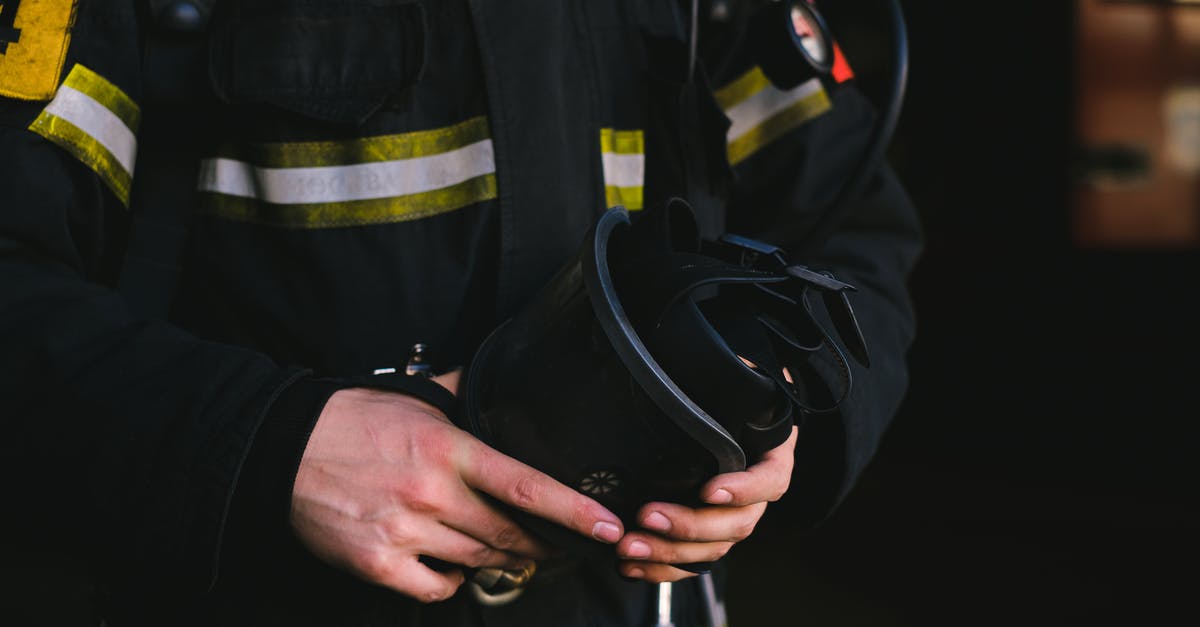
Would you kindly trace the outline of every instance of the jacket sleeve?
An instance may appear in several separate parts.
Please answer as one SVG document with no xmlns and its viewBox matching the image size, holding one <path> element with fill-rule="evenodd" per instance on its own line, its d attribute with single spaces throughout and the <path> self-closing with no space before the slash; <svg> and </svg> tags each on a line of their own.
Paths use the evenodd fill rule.
<svg viewBox="0 0 1200 627">
<path fill-rule="evenodd" d="M 809 417 L 799 439 L 792 487 L 780 507 L 795 519 L 810 525 L 826 519 L 847 494 L 873 455 L 902 401 L 908 383 L 907 352 L 915 335 L 915 320 L 907 282 L 924 244 L 918 215 L 894 172 L 886 163 L 870 176 L 837 229 L 805 258 L 791 258 L 816 270 L 827 270 L 858 289 L 849 296 L 872 356 L 869 370 L 850 359 L 854 387 L 835 413 Z M 828 85 L 830 108 L 773 139 L 734 166 L 735 183 L 728 213 L 728 230 L 766 240 L 787 250 L 799 250 L 799 243 L 823 214 L 831 209 L 840 190 L 866 156 L 875 117 L 873 107 L 852 82 Z M 826 316 L 821 324 L 832 330 L 832 323 Z"/>
<path fill-rule="evenodd" d="M 0 419 L 4 424 L 2 463 L 6 476 L 23 478 L 19 491 L 8 496 L 21 507 L 6 508 L 6 523 L 44 534 L 92 555 L 106 587 L 132 586 L 140 596 L 167 590 L 196 595 L 211 587 L 231 496 L 254 435 L 273 402 L 307 373 L 281 366 L 259 353 L 198 338 L 162 321 L 134 316 L 114 288 L 130 214 L 97 166 L 59 143 L 29 129 L 52 102 L 48 99 L 0 99 L 0 347 Z M 138 87 L 128 68 L 137 68 L 133 10 L 118 3 L 83 3 L 62 77 L 77 63 L 87 65 L 136 100 Z"/>
</svg>

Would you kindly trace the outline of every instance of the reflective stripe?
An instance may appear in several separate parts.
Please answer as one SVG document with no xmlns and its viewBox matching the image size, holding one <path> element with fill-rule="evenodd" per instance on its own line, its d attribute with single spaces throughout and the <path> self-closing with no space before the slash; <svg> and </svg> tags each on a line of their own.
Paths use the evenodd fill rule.
<svg viewBox="0 0 1200 627">
<path fill-rule="evenodd" d="M 55 96 L 29 128 L 63 148 L 94 170 L 123 203 L 128 206 L 130 185 L 133 175 L 137 151 L 136 129 L 140 121 L 140 112 L 136 104 L 118 88 L 81 65 L 76 65 Z"/>
<path fill-rule="evenodd" d="M 200 190 L 257 199 L 274 204 L 297 204 L 330 203 L 386 198 L 423 193 L 451 186 L 473 178 L 496 172 L 491 139 L 441 154 L 401 160 L 341 166 L 290 168 L 264 168 L 240 161 L 222 158 L 206 160 L 201 165 Z"/>
<path fill-rule="evenodd" d="M 718 89 L 714 93 L 714 97 L 721 108 L 727 110 L 757 93 L 771 84 L 760 68 L 756 66 L 731 83 Z"/>
<path fill-rule="evenodd" d="M 601 128 L 601 153 L 634 154 L 644 154 L 644 134 L 641 129 L 617 131 L 611 128 Z"/>
<path fill-rule="evenodd" d="M 131 175 L 107 149 L 86 132 L 66 120 L 52 116 L 44 115 L 35 120 L 30 129 L 48 139 L 66 150 L 98 174 L 102 180 L 125 206 L 129 206 L 129 196 L 132 179 Z"/>
<path fill-rule="evenodd" d="M 772 85 L 757 66 L 729 85 L 715 92 L 714 96 L 732 123 L 727 132 L 727 158 L 732 165 L 738 163 L 780 136 L 831 109 L 831 102 L 819 79 L 814 78 L 788 91 L 782 91 Z"/>
<path fill-rule="evenodd" d="M 140 124 L 140 110 L 137 104 L 118 88 L 99 75 L 84 66 L 76 64 L 63 83 L 63 87 L 68 87 L 84 93 L 88 95 L 114 114 L 132 131 L 136 133 Z"/>
<path fill-rule="evenodd" d="M 261 167 L 284 168 L 322 167 L 402 160 L 445 153 L 478 142 L 490 139 L 487 117 L 479 116 L 448 127 L 397 134 L 337 141 L 298 142 L 253 144 L 242 147 L 240 157 Z"/>
<path fill-rule="evenodd" d="M 202 212 L 226 219 L 279 227 L 312 229 L 394 223 L 434 216 L 498 197 L 495 174 L 488 174 L 448 187 L 428 192 L 398 197 L 345 202 L 290 205 L 274 205 L 246 197 L 217 194 L 210 195 L 202 205 Z"/>
<path fill-rule="evenodd" d="M 810 80 L 786 92 L 769 85 L 745 100 L 726 110 L 726 114 L 732 123 L 726 135 L 730 141 L 735 141 L 783 110 L 814 95 L 825 93 L 818 78 Z"/>
<path fill-rule="evenodd" d="M 495 157 L 486 118 L 480 116 L 450 127 L 393 135 L 340 141 L 257 144 L 238 147 L 237 153 L 202 161 L 198 190 L 208 193 L 200 211 L 228 219 L 293 228 L 319 228 L 400 222 L 436 215 L 497 197 Z"/>
<path fill-rule="evenodd" d="M 602 160 L 606 186 L 629 187 L 640 187 L 644 185 L 645 156 L 641 154 L 633 155 L 610 153 L 603 153 Z"/>
<path fill-rule="evenodd" d="M 64 85 L 59 90 L 57 95 L 43 111 L 43 115 L 58 117 L 74 125 L 89 135 L 107 149 L 124 169 L 129 172 L 133 171 L 137 143 L 135 135 L 114 113 L 86 94 Z"/>
<path fill-rule="evenodd" d="M 643 130 L 615 130 L 611 128 L 601 128 L 600 133 L 601 155 L 605 187 L 606 203 L 609 207 L 620 205 L 631 211 L 642 209 L 645 174 L 644 136 Z"/>
</svg>

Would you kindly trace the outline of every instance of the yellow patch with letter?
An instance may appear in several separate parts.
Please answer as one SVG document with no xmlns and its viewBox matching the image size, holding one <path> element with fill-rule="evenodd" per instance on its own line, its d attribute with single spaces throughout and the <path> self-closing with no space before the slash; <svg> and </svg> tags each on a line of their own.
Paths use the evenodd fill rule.
<svg viewBox="0 0 1200 627">
<path fill-rule="evenodd" d="M 25 100 L 48 100 L 55 95 L 69 44 L 76 5 L 76 0 L 0 0 L 0 95 Z"/>
</svg>

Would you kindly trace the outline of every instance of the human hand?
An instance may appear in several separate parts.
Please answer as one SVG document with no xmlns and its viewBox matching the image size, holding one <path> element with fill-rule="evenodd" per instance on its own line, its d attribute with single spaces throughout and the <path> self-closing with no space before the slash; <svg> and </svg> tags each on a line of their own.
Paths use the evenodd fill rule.
<svg viewBox="0 0 1200 627">
<path fill-rule="evenodd" d="M 700 493 L 708 507 L 691 508 L 676 504 L 656 502 L 646 504 L 638 512 L 637 519 L 644 530 L 631 530 L 618 542 L 619 571 L 627 577 L 654 582 L 677 581 L 697 574 L 670 565 L 715 561 L 723 556 L 737 543 L 750 535 L 766 510 L 767 504 L 780 499 L 789 487 L 798 430 L 793 426 L 791 435 L 784 443 L 764 454 L 761 460 L 744 471 L 717 475 L 703 486 Z"/>
<path fill-rule="evenodd" d="M 620 519 L 596 502 L 540 472 L 498 452 L 451 424 L 436 408 L 413 397 L 387 392 L 355 388 L 336 392 L 327 403 L 307 444 L 293 488 L 291 524 L 301 542 L 320 558 L 364 579 L 428 603 L 449 598 L 465 580 L 461 570 L 438 572 L 417 561 L 421 555 L 468 567 L 518 568 L 530 559 L 547 558 L 550 550 L 485 501 L 478 490 L 525 511 L 601 541 L 614 543 L 623 535 Z M 458 386 L 458 372 L 433 379 L 454 392 Z"/>
</svg>

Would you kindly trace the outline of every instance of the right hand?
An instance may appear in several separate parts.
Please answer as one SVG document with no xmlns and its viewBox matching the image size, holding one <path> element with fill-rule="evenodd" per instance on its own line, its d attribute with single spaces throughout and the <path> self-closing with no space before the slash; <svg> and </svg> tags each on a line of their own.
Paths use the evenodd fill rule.
<svg viewBox="0 0 1200 627">
<path fill-rule="evenodd" d="M 477 489 L 513 506 L 598 540 L 614 544 L 624 534 L 620 519 L 601 505 L 538 471 L 496 451 L 455 426 L 434 407 L 410 396 L 355 387 L 336 392 L 328 401 L 310 437 L 297 474 L 292 495 L 291 524 L 301 542 L 318 557 L 375 584 L 385 586 L 426 603 L 450 598 L 465 579 L 462 570 L 436 571 L 417 560 L 423 555 L 461 566 L 513 568 L 548 555 L 548 549 L 483 499 Z M 454 392 L 459 378 L 457 372 L 433 379 Z"/>
</svg>

